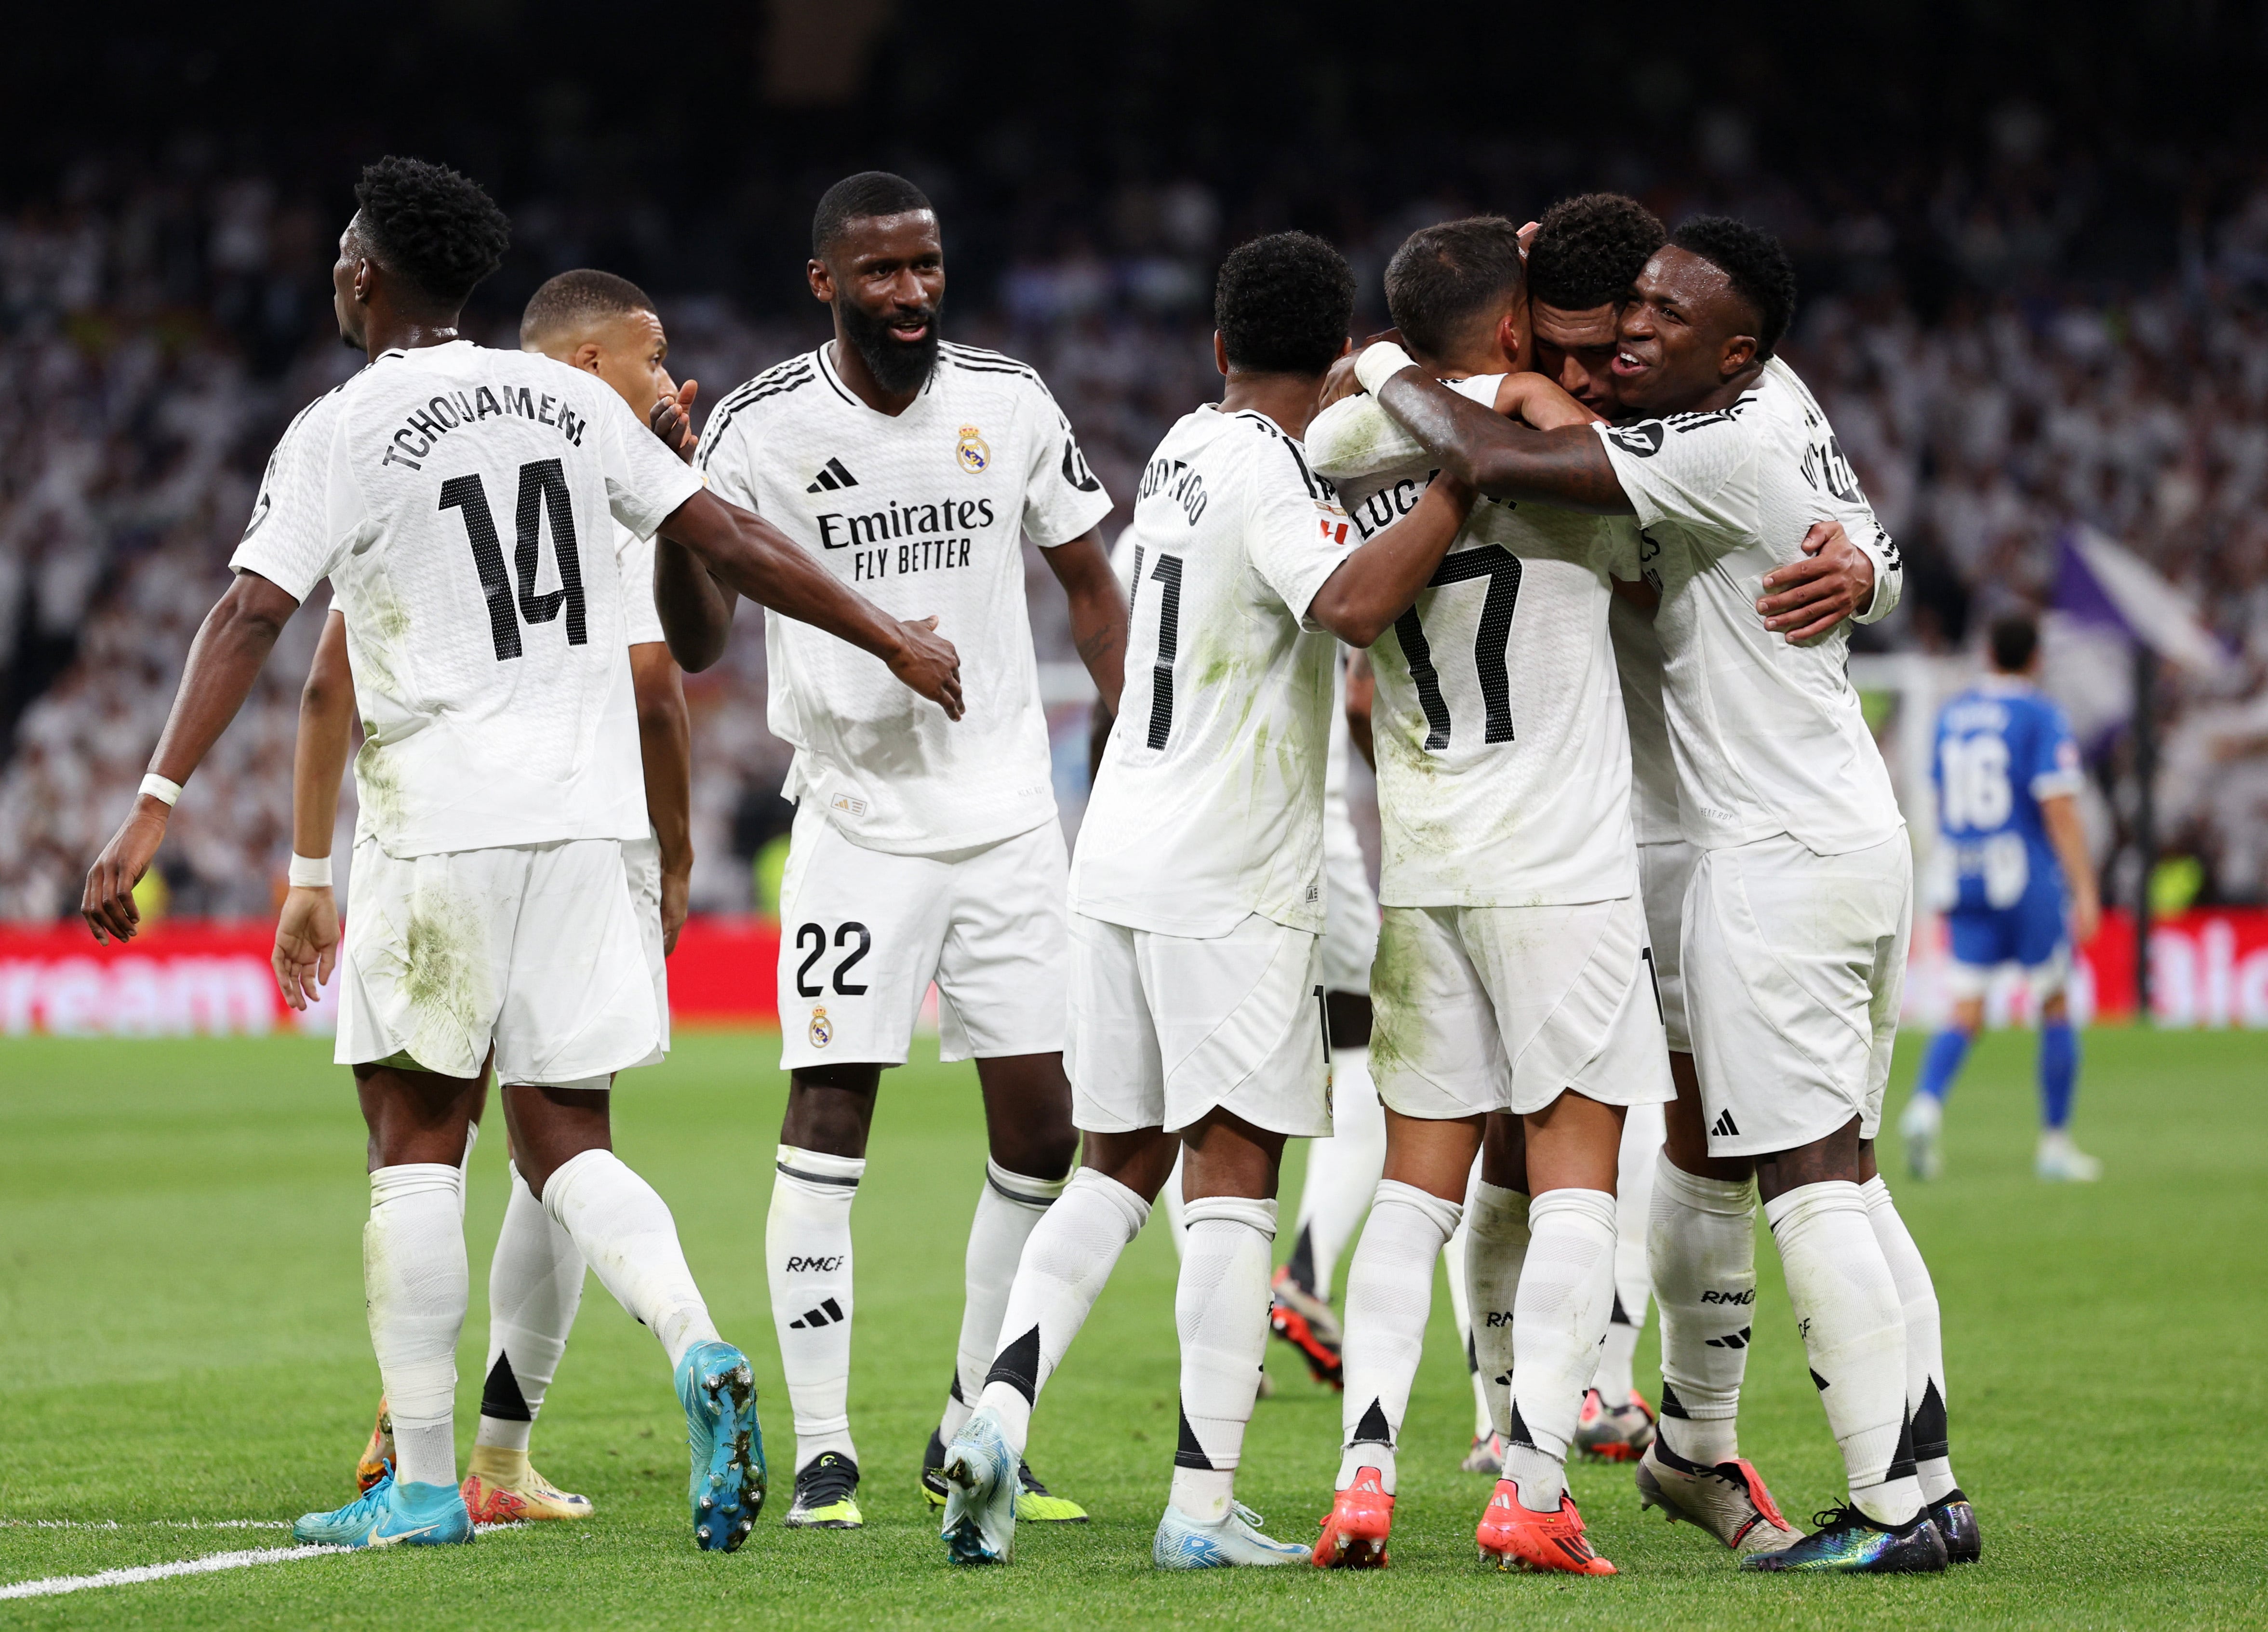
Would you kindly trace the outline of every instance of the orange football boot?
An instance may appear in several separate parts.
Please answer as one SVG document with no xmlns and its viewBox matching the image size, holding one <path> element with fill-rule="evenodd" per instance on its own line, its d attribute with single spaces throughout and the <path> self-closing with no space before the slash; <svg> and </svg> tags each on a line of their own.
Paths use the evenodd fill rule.
<svg viewBox="0 0 2268 1632">
<path fill-rule="evenodd" d="M 1614 1565 L 1597 1554 L 1585 1538 L 1583 1523 L 1572 1496 L 1564 1494 L 1557 1513 L 1533 1513 L 1521 1505 L 1514 1481 L 1500 1478 L 1475 1532 L 1482 1562 L 1493 1562 L 1501 1571 L 1520 1569 L 1602 1577 L 1616 1573 Z"/>
<path fill-rule="evenodd" d="M 1395 1496 L 1383 1491 L 1381 1471 L 1373 1466 L 1360 1467 L 1352 1484 L 1336 1494 L 1332 1511 L 1321 1524 L 1321 1535 L 1312 1552 L 1313 1563 L 1322 1569 L 1383 1569 L 1389 1563 L 1386 1544 L 1390 1532 Z"/>
</svg>

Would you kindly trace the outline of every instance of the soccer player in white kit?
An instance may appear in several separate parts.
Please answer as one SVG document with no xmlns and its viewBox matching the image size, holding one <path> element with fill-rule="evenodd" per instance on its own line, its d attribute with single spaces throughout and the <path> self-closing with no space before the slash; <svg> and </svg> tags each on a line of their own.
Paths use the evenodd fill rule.
<svg viewBox="0 0 2268 1632">
<path fill-rule="evenodd" d="M 1454 482 L 1440 484 L 1403 523 L 1363 543 L 1296 440 L 1314 408 L 1323 372 L 1345 349 L 1354 279 L 1336 251 L 1305 233 L 1279 233 L 1241 246 L 1225 260 L 1216 291 L 1216 362 L 1228 380 L 1223 399 L 1180 419 L 1146 464 L 1135 509 L 1137 559 L 1127 690 L 1081 829 L 1073 874 L 1071 1067 L 1086 1161 L 1027 1245 L 980 1407 L 946 1451 L 944 1539 L 955 1562 L 1006 1562 L 1014 1545 L 1013 1474 L 1035 1402 L 1176 1161 L 1182 1160 L 1185 1243 L 1175 1303 L 1182 1356 L 1179 1431 L 1169 1501 L 1153 1540 L 1152 1562 L 1170 1569 L 1299 1564 L 1306 1547 L 1270 1540 L 1233 1488 L 1265 1351 L 1277 1169 L 1285 1138 L 1329 1134 L 1332 1123 L 1321 967 L 1322 812 L 1336 637 L 1366 646 L 1410 602 L 1462 523 L 1467 503 Z"/>
<path fill-rule="evenodd" d="M 528 1444 L 580 1303 L 586 1264 L 570 1237 L 545 1211 L 512 1162 L 507 1203 L 490 1269 L 489 1344 L 477 1432 L 461 1490 L 475 1524 L 581 1519 L 594 1511 L 587 1496 L 559 1490 L 529 1463 Z M 642 947 L 655 985 L 661 1040 L 643 1064 L 659 1063 L 669 1045 L 666 960 L 685 920 L 689 867 L 690 740 L 681 675 L 669 654 L 653 594 L 654 542 L 615 521 L 615 558 L 624 591 L 625 623 L 650 832 L 622 846 Z M 333 609 L 326 620 L 302 697 L 293 777 L 294 882 L 280 912 L 273 963 L 287 1002 L 301 1010 L 318 999 L 335 965 L 341 929 L 335 894 L 327 882 L 340 782 L 350 752 L 355 698 L 342 613 Z M 679 388 L 666 372 L 667 339 L 652 300 L 626 279 L 587 268 L 556 275 L 537 289 L 521 316 L 522 347 L 600 375 L 643 420 L 662 402 L 689 401 L 697 387 Z M 365 1492 L 387 1475 L 396 1457 L 390 1411 L 381 1397 L 373 1431 L 357 1467 L 357 1486 Z M 468 1166 L 485 1102 L 476 1107 L 464 1163 Z M 678 451 L 688 461 L 693 451 L 688 433 Z"/>
<path fill-rule="evenodd" d="M 1614 374 L 1625 409 L 1654 418 L 1543 433 L 1511 425 L 1424 377 L 1396 348 L 1373 348 L 1357 365 L 1364 382 L 1421 443 L 1493 496 L 1638 515 L 1649 579 L 1659 585 L 1665 704 L 1679 773 L 1681 827 L 1699 853 L 1684 902 L 1683 962 L 1711 1156 L 1753 1160 L 1815 1382 L 1845 1463 L 1851 1498 L 1792 1547 L 1743 1556 L 1742 1569 L 1881 1573 L 1942 1570 L 1953 1551 L 1975 1555 L 1975 1518 L 1957 1488 L 1927 1489 L 1913 1457 L 1912 1411 L 1932 1388 L 1944 1398 L 1934 1293 L 1921 1259 L 1874 1168 L 1873 1146 L 1895 1033 L 1911 915 L 1911 857 L 1886 772 L 1844 669 L 1847 632 L 1799 645 L 1769 638 L 1811 622 L 1803 610 L 1754 620 L 1767 575 L 1798 559 L 1808 524 L 1833 515 L 1874 562 L 1874 615 L 1895 602 L 1896 559 L 1808 390 L 1772 353 L 1793 312 L 1793 273 L 1777 242 L 1737 221 L 1709 217 L 1684 225 L 1648 263 L 1620 318 Z"/>
<path fill-rule="evenodd" d="M 968 715 L 958 725 L 873 673 L 855 653 L 775 617 L 767 618 L 770 728 L 797 750 L 784 792 L 798 807 L 782 888 L 778 998 L 791 1086 L 764 1241 L 774 1314 L 797 1430 L 793 1526 L 857 1528 L 859 1467 L 847 1410 L 854 1284 L 850 1221 L 881 1071 L 904 1063 L 926 991 L 936 983 L 943 1060 L 976 1059 L 991 1147 L 965 1255 L 965 1303 L 954 1374 L 923 1473 L 932 1503 L 945 1499 L 933 1471 L 991 1363 L 1009 1285 L 1028 1234 L 1066 1182 L 1077 1141 L 1064 1070 L 1066 862 L 1027 606 L 1022 540 L 1028 535 L 1066 589 L 1075 643 L 1107 701 L 1117 698 L 1125 634 L 1125 608 L 1095 530 L 1112 506 L 1038 374 L 1005 355 L 939 342 L 945 269 L 938 216 L 911 182 L 879 171 L 847 177 L 822 196 L 815 213 L 809 285 L 834 314 L 835 339 L 769 371 L 718 402 L 697 455 L 713 491 L 770 518 L 824 571 L 887 607 L 937 612 L 964 654 Z M 1024 1518 L 1078 1520 L 1081 1510 L 1039 1488 L 1025 1470 Z"/>
<path fill-rule="evenodd" d="M 468 1302 L 460 1166 L 492 1049 L 520 1171 L 611 1292 L 663 1342 L 686 1416 L 693 1465 L 688 1497 L 699 1547 L 729 1552 L 744 1541 L 764 1493 L 753 1382 L 744 1355 L 717 1336 L 662 1200 L 608 1149 L 608 1077 L 650 1054 L 659 1038 L 654 987 L 638 942 L 621 847 L 646 831 L 620 582 L 608 551 L 581 552 L 615 521 L 677 541 L 745 593 L 839 631 L 932 695 L 959 703 L 951 645 L 924 628 L 895 624 L 821 572 L 768 525 L 714 498 L 600 380 L 541 356 L 488 350 L 460 338 L 459 312 L 470 290 L 502 262 L 508 224 L 478 186 L 444 166 L 387 158 L 364 170 L 332 276 L 341 334 L 371 366 L 300 413 L 272 455 L 228 588 L 203 624 L 136 804 L 91 869 L 81 910 L 99 938 L 131 939 L 137 919 L 131 892 L 160 846 L 173 801 L 247 694 L 284 623 L 325 576 L 342 610 L 367 736 L 357 779 L 372 829 L 356 860 L 357 910 L 345 940 L 337 1061 L 352 1067 L 370 1134 L 372 1215 L 364 1232 L 365 1303 L 397 1441 L 395 1473 L 343 1509 L 300 1519 L 301 1540 L 351 1547 L 470 1541 L 453 1448 L 454 1348 Z M 515 529 L 507 558 L 498 513 Z"/>
<path fill-rule="evenodd" d="M 1383 1564 L 1397 1483 L 1395 1449 L 1423 1340 L 1434 1262 L 1472 1204 L 1466 1257 L 1477 1350 L 1487 1330 L 1510 1378 L 1501 1474 L 1476 1532 L 1482 1554 L 1504 1566 L 1607 1575 L 1565 1488 L 1564 1466 L 1614 1300 L 1616 1159 L 1627 1108 L 1666 1102 L 1672 1092 L 1637 883 L 1629 815 L 1629 751 L 1606 624 L 1613 576 L 1637 576 L 1637 535 L 1628 525 L 1561 508 L 1481 504 L 1426 590 L 1374 650 L 1384 919 L 1373 974 L 1373 1068 L 1387 1117 L 1386 1171 L 1348 1276 L 1343 1453 L 1333 1510 L 1313 1555 L 1325 1568 Z M 1385 275 L 1388 306 L 1401 331 L 1460 396 L 1556 425 L 1579 425 L 1589 414 L 1526 366 L 1528 306 L 1517 229 L 1495 217 L 1424 228 L 1399 248 Z M 1312 431 L 1319 466 L 1340 483 L 1359 528 L 1385 525 L 1429 488 L 1437 463 L 1366 397 L 1329 409 Z"/>
</svg>

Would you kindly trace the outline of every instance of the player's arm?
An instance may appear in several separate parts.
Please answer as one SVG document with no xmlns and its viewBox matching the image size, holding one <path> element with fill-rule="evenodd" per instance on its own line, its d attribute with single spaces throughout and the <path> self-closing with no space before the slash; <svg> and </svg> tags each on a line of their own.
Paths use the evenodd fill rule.
<svg viewBox="0 0 2268 1632">
<path fill-rule="evenodd" d="M 1596 433 L 1580 424 L 1544 431 L 1515 422 L 1424 375 L 1398 348 L 1381 346 L 1365 351 L 1356 371 L 1386 410 L 1462 483 L 1490 498 L 1546 502 L 1560 507 L 1598 513 L 1632 513 L 1633 509 Z"/>
<path fill-rule="evenodd" d="M 653 594 L 671 657 L 682 671 L 701 673 L 722 657 L 729 639 L 737 594 L 716 576 L 692 550 L 665 537 L 656 537 Z"/>
<path fill-rule="evenodd" d="M 201 625 L 149 771 L 176 786 L 186 783 L 242 705 L 298 602 L 273 581 L 247 571 L 240 572 Z M 99 943 L 132 939 L 139 915 L 131 894 L 160 846 L 171 813 L 169 803 L 143 792 L 92 866 L 83 891 L 82 913 Z"/>
<path fill-rule="evenodd" d="M 2066 794 L 2040 799 L 2039 809 L 2045 833 L 2062 868 L 2070 892 L 2072 932 L 2075 943 L 2082 946 L 2094 939 L 2101 923 L 2101 905 L 2094 863 L 2088 846 L 2075 794 Z"/>
<path fill-rule="evenodd" d="M 335 610 L 328 615 L 302 694 L 295 746 L 292 784 L 292 848 L 295 860 L 330 860 L 339 793 L 350 750 L 355 698 L 342 615 Z M 280 912 L 270 962 L 286 1002 L 299 1011 L 316 1001 L 334 971 L 342 932 L 332 884 L 302 884 L 294 879 Z"/>
<path fill-rule="evenodd" d="M 1805 558 L 1774 570 L 1761 580 L 1767 594 L 1756 602 L 1769 631 L 1782 632 L 1788 645 L 1808 644 L 1824 637 L 1845 619 L 1873 622 L 1896 605 L 1896 594 L 1891 591 L 1888 604 L 1878 604 L 1877 586 L 1881 580 L 1876 556 L 1854 543 L 1838 521 L 1814 523 L 1800 543 Z M 1889 568 L 1891 579 L 1900 577 L 1894 561 Z"/>
<path fill-rule="evenodd" d="M 1471 487 L 1446 469 L 1427 487 L 1410 513 L 1350 552 L 1317 591 L 1307 609 L 1307 617 L 1351 646 L 1366 648 L 1410 607 L 1432 578 L 1465 521 L 1475 498 Z"/>
<path fill-rule="evenodd" d="M 1344 711 L 1351 744 L 1374 772 L 1376 766 L 1373 727 L 1375 676 L 1366 652 L 1359 650 L 1349 654 Z"/>
<path fill-rule="evenodd" d="M 659 846 L 660 905 L 665 955 L 672 953 L 687 916 L 693 851 L 690 836 L 690 725 L 680 670 L 665 643 L 647 641 L 629 647 L 636 701 L 647 809 Z"/>
<path fill-rule="evenodd" d="M 951 642 L 935 632 L 936 618 L 900 622 L 836 580 L 820 562 L 763 519 L 703 490 L 692 495 L 660 524 L 659 537 L 685 546 L 726 586 L 777 612 L 815 626 L 880 658 L 903 683 L 944 707 L 949 719 L 959 720 L 963 711 L 958 656 Z M 660 606 L 666 631 L 670 612 L 666 603 Z M 662 552 L 658 551 L 657 578 L 661 576 Z"/>
<path fill-rule="evenodd" d="M 1108 714 L 1115 716 L 1123 688 L 1124 657 L 1128 635 L 1128 605 L 1097 529 L 1093 529 L 1059 546 L 1042 549 L 1041 553 L 1067 594 L 1075 648 L 1094 681 Z"/>
</svg>

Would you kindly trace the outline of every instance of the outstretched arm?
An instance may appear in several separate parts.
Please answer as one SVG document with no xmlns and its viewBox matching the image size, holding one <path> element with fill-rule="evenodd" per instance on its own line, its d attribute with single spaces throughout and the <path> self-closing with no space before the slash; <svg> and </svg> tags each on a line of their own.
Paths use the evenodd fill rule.
<svg viewBox="0 0 2268 1632">
<path fill-rule="evenodd" d="M 338 794 L 349 756 L 355 709 L 353 682 L 345 644 L 343 616 L 335 611 L 327 618 L 302 695 L 295 749 L 292 786 L 292 847 L 295 857 L 329 860 L 337 814 Z M 334 970 L 342 932 L 333 886 L 292 882 L 279 914 L 270 963 L 287 1005 L 301 1012 L 318 999 Z"/>
<path fill-rule="evenodd" d="M 694 494 L 666 519 L 659 530 L 662 540 L 683 545 L 726 586 L 787 617 L 809 624 L 882 659 L 902 683 L 943 706 L 949 719 L 961 718 L 962 702 L 957 654 L 951 642 L 935 633 L 936 619 L 900 622 L 836 580 L 821 563 L 767 521 L 704 491 Z M 659 607 L 666 630 L 669 607 Z"/>
<path fill-rule="evenodd" d="M 1366 648 L 1410 607 L 1433 575 L 1471 509 L 1474 496 L 1470 487 L 1445 469 L 1425 490 L 1410 513 L 1352 551 L 1323 583 L 1308 606 L 1307 617 L 1351 646 Z"/>
<path fill-rule="evenodd" d="M 1486 497 L 1549 503 L 1563 508 L 1602 513 L 1631 513 L 1634 507 L 1625 495 L 1596 433 L 1579 424 L 1543 432 L 1513 423 L 1485 405 L 1472 402 L 1410 366 L 1387 372 L 1398 349 L 1359 372 L 1386 410 L 1450 472 Z M 1363 354 L 1366 363 L 1384 348 Z"/>
<path fill-rule="evenodd" d="M 2074 945 L 2083 947 L 2093 940 L 2101 925 L 2101 905 L 2095 866 L 2087 842 L 2075 794 L 2060 794 L 2039 801 L 2043 825 L 2064 872 L 2071 900 L 2071 934 Z"/>
<path fill-rule="evenodd" d="M 1091 529 L 1075 539 L 1040 552 L 1067 594 L 1074 645 L 1109 713 L 1116 713 L 1123 687 L 1124 655 L 1128 633 L 1128 606 L 1097 530 Z"/>
<path fill-rule="evenodd" d="M 150 767 L 152 773 L 177 785 L 186 783 L 245 700 L 284 625 L 299 603 L 276 584 L 254 572 L 242 572 L 210 612 L 194 641 L 172 709 Z M 170 804 L 143 793 L 90 870 L 82 899 L 82 912 L 99 942 L 131 940 L 139 922 L 132 892 L 159 848 L 171 813 Z"/>
</svg>

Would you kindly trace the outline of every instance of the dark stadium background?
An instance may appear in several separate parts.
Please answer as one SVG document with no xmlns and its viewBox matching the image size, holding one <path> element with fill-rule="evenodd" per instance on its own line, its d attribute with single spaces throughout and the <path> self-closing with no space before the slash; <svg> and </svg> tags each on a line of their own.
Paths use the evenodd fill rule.
<svg viewBox="0 0 2268 1632">
<path fill-rule="evenodd" d="M 496 0 L 368 8 L 48 9 L 10 18 L 0 139 L 0 919 L 52 920 L 75 906 L 79 876 L 139 773 L 196 617 L 213 594 L 268 447 L 293 410 L 352 366 L 330 329 L 326 273 L 358 165 L 389 150 L 449 160 L 484 181 L 515 218 L 512 257 L 475 299 L 475 332 L 501 338 L 538 281 L 577 263 L 622 271 L 659 296 L 681 363 L 715 394 L 825 331 L 801 284 L 811 203 L 852 167 L 896 167 L 925 185 L 942 209 L 951 270 L 946 332 L 1026 356 L 1043 370 L 1116 494 L 1171 418 L 1211 391 L 1204 307 L 1219 253 L 1250 233 L 1298 225 L 1345 247 L 1381 324 L 1376 275 L 1410 227 L 1469 210 L 1528 217 L 1564 193 L 1604 185 L 1638 193 L 1667 217 L 1727 209 L 1782 233 L 1799 262 L 1805 302 L 1792 353 L 1821 394 L 1910 562 L 1907 604 L 1864 648 L 1954 654 L 2004 605 L 2053 600 L 2065 528 L 2084 521 L 2138 551 L 2194 598 L 2232 658 L 2213 678 L 2168 666 L 2156 690 L 2161 905 L 2268 899 L 2268 8 L 2220 4 L 1593 6 L 1195 4 L 920 6 L 886 0 L 651 8 Z M 314 620 L 307 617 L 185 806 L 166 863 L 176 912 L 254 917 L 269 910 L 284 852 L 291 708 Z M 762 728 L 762 644 L 747 624 L 724 670 L 696 683 L 697 904 L 745 906 L 751 853 L 780 825 L 781 750 Z M 2072 698 L 2097 777 L 2090 817 L 2115 900 L 2139 890 L 2128 691 L 2076 670 Z M 1033 598 L 1042 656 L 1069 656 L 1057 594 L 1042 578 Z"/>
</svg>

